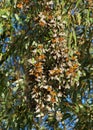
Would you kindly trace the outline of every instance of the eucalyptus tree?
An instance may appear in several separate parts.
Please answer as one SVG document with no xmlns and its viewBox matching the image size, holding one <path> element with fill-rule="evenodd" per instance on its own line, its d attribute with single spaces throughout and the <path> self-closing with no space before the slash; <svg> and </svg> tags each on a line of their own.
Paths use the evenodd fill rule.
<svg viewBox="0 0 93 130">
<path fill-rule="evenodd" d="M 30 129 L 34 128 L 39 129 L 49 129 L 51 126 L 54 130 L 61 129 L 65 129 L 69 130 L 71 129 L 92 130 L 93 118 L 93 88 L 92 83 L 93 77 L 92 72 L 93 68 L 92 63 L 93 58 L 92 54 L 93 30 L 93 5 L 91 0 L 51 0 L 18 0 L 20 1 L 14 0 L 2 0 L 0 3 L 0 69 L 0 123 L 2 129 L 10 129 L 10 128 L 14 130 L 27 127 Z"/>
</svg>

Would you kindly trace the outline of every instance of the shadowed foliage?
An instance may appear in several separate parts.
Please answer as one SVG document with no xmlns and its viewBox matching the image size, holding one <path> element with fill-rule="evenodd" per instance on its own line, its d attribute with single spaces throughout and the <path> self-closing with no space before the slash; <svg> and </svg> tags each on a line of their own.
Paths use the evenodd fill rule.
<svg viewBox="0 0 93 130">
<path fill-rule="evenodd" d="M 92 130 L 93 126 L 93 86 L 92 82 L 93 78 L 93 45 L 92 47 L 93 39 L 93 7 L 92 0 L 32 0 L 1 0 L 0 3 L 0 125 L 2 130 L 4 129 L 9 130 L 10 128 L 14 130 L 19 130 L 17 129 L 28 127 L 28 129 L 36 128 L 36 130 L 46 130 L 50 128 L 57 130 L 63 129 L 66 130 Z"/>
</svg>

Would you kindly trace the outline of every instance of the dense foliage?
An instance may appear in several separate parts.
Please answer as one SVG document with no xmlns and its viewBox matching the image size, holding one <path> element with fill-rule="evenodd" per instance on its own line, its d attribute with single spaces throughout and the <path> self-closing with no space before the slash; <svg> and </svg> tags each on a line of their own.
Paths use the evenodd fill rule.
<svg viewBox="0 0 93 130">
<path fill-rule="evenodd" d="M 29 129 L 35 128 L 41 130 L 46 130 L 51 127 L 55 130 L 65 129 L 69 130 L 73 129 L 78 130 L 93 130 L 93 64 L 93 57 L 92 55 L 93 51 L 92 47 L 93 39 L 93 5 L 92 0 L 38 0 L 1 0 L 0 3 L 0 123 L 1 129 L 5 129 L 9 130 L 10 128 L 14 130 L 23 129 L 26 127 Z"/>
</svg>

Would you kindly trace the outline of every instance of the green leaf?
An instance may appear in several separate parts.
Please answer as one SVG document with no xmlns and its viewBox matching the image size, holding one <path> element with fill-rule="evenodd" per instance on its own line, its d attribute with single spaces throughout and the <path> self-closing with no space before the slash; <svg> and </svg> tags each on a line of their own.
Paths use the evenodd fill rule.
<svg viewBox="0 0 93 130">
<path fill-rule="evenodd" d="M 62 120 L 66 120 L 66 119 L 71 117 L 71 114 L 70 113 L 66 113 L 65 115 L 64 113 Z"/>
<path fill-rule="evenodd" d="M 72 31 L 69 35 L 69 37 L 68 44 L 70 50 L 71 48 L 71 44 L 73 35 Z"/>
<path fill-rule="evenodd" d="M 19 14 L 15 14 L 15 17 L 18 22 L 20 19 L 18 15 Z"/>
<path fill-rule="evenodd" d="M 76 7 L 77 8 L 82 1 L 83 0 L 77 0 Z"/>
<path fill-rule="evenodd" d="M 0 35 L 3 34 L 3 25 L 4 24 L 0 23 Z"/>
<path fill-rule="evenodd" d="M 77 44 L 77 39 L 75 30 L 73 28 L 73 36 L 75 44 L 76 47 Z"/>
</svg>

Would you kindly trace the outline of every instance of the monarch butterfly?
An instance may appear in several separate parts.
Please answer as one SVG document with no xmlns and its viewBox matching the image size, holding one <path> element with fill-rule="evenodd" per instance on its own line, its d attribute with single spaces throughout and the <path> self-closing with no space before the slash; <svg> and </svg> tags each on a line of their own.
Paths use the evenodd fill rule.
<svg viewBox="0 0 93 130">
<path fill-rule="evenodd" d="M 65 39 L 62 37 L 61 37 L 59 38 L 59 42 L 61 42 Z"/>
<path fill-rule="evenodd" d="M 68 56 L 66 59 L 66 62 L 70 61 L 69 60 Z"/>
<path fill-rule="evenodd" d="M 92 7 L 93 5 L 93 0 L 88 0 L 89 6 Z"/>
<path fill-rule="evenodd" d="M 77 76 L 77 73 L 72 73 L 72 76 L 75 77 Z"/>
<path fill-rule="evenodd" d="M 58 42 L 58 38 L 54 38 L 53 40 L 52 38 L 52 43 L 54 43 Z"/>
<path fill-rule="evenodd" d="M 38 59 L 41 60 L 45 59 L 45 55 L 43 54 L 39 56 Z"/>
<path fill-rule="evenodd" d="M 73 66 L 69 68 L 70 69 L 66 71 L 66 74 L 67 76 L 72 73 L 75 72 L 79 65 L 78 64 L 74 64 Z M 75 75 L 76 75 L 76 74 L 75 73 Z"/>
<path fill-rule="evenodd" d="M 18 3 L 20 4 L 17 4 L 17 8 L 21 8 L 19 9 L 23 8 L 23 4 L 22 3 Z"/>
<path fill-rule="evenodd" d="M 50 91 L 51 96 L 53 97 L 57 95 L 55 91 Z"/>
<path fill-rule="evenodd" d="M 36 70 L 37 73 L 42 73 L 43 71 L 44 70 L 40 67 L 36 68 Z"/>
<path fill-rule="evenodd" d="M 56 103 L 56 99 L 53 97 L 52 96 L 50 101 L 53 103 Z"/>
<path fill-rule="evenodd" d="M 37 79 L 39 77 L 39 73 L 38 72 L 34 72 L 34 75 Z"/>
<path fill-rule="evenodd" d="M 49 87 L 48 86 L 47 91 L 52 91 L 52 89 L 53 88 Z"/>
<path fill-rule="evenodd" d="M 38 86 L 37 88 L 36 85 L 33 89 L 33 92 L 37 93 L 38 92 L 39 92 Z"/>
<path fill-rule="evenodd" d="M 78 64 L 74 64 L 73 67 L 75 69 L 77 69 L 79 65 Z"/>
<path fill-rule="evenodd" d="M 69 73 L 73 73 L 75 71 L 74 67 L 72 67 L 69 69 Z"/>
<path fill-rule="evenodd" d="M 69 70 L 66 71 L 66 74 L 67 76 L 75 71 L 73 67 L 70 67 Z"/>
<path fill-rule="evenodd" d="M 68 53 L 69 49 L 64 49 L 64 52 L 67 53 Z"/>
<path fill-rule="evenodd" d="M 66 70 L 66 76 L 67 76 L 72 73 L 68 70 L 67 72 Z"/>
<path fill-rule="evenodd" d="M 38 47 L 39 49 L 43 49 L 43 45 L 39 45 Z"/>
<path fill-rule="evenodd" d="M 77 58 L 74 56 L 72 56 L 71 59 L 73 61 Z"/>
<path fill-rule="evenodd" d="M 30 1 L 28 0 L 24 0 L 25 3 L 28 3 Z"/>
<path fill-rule="evenodd" d="M 49 70 L 50 74 L 51 75 L 55 75 L 60 74 L 61 70 L 59 69 L 55 69 L 53 70 Z"/>
<path fill-rule="evenodd" d="M 80 52 L 76 51 L 76 53 L 75 54 L 79 56 L 80 56 Z"/>
<path fill-rule="evenodd" d="M 46 23 L 43 19 L 42 22 L 40 19 L 39 24 L 39 25 L 43 27 L 47 24 Z"/>
<path fill-rule="evenodd" d="M 42 62 L 39 62 L 35 64 L 35 67 L 42 67 L 43 62 L 42 64 Z"/>
<path fill-rule="evenodd" d="M 53 18 L 50 14 L 48 17 L 49 21 L 50 20 Z"/>
</svg>

